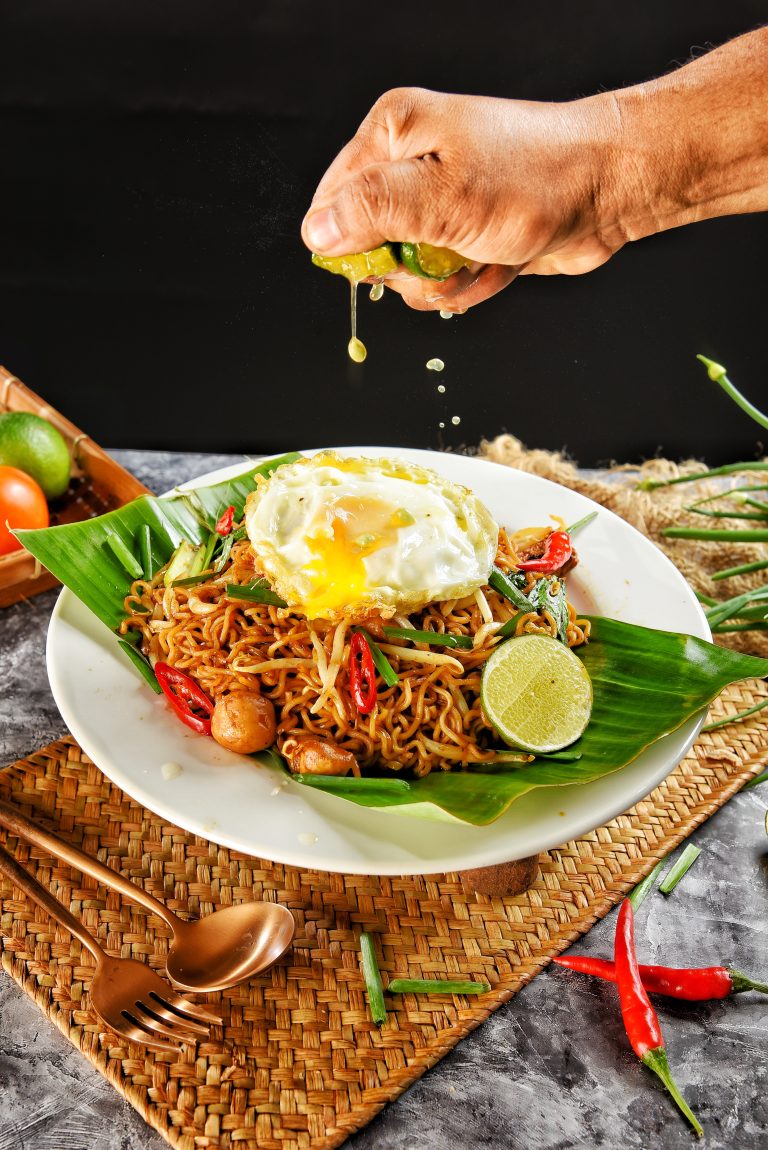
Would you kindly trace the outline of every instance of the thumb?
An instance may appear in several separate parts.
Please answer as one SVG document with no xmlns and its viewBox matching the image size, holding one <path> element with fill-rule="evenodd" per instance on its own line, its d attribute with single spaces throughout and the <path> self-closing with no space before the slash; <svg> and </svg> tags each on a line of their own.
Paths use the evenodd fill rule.
<svg viewBox="0 0 768 1150">
<path fill-rule="evenodd" d="M 327 190 L 321 200 L 314 201 L 302 225 L 302 237 L 311 250 L 330 256 L 370 250 L 388 240 L 416 240 L 439 246 L 448 242 L 445 233 L 445 216 L 453 214 L 437 207 L 439 183 L 436 170 L 439 162 L 433 155 L 368 166 L 341 186 Z"/>
</svg>

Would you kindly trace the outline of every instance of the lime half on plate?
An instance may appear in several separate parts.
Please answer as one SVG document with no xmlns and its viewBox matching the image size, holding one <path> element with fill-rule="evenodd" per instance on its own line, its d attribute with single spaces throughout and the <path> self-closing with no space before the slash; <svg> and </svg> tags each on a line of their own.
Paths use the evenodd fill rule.
<svg viewBox="0 0 768 1150">
<path fill-rule="evenodd" d="M 553 637 L 527 634 L 505 641 L 493 651 L 484 667 L 481 682 L 481 703 L 487 719 L 507 744 L 531 753 L 547 753 L 562 749 L 578 739 L 588 724 L 592 706 L 592 684 L 588 673 L 579 659 L 570 649 Z"/>
</svg>

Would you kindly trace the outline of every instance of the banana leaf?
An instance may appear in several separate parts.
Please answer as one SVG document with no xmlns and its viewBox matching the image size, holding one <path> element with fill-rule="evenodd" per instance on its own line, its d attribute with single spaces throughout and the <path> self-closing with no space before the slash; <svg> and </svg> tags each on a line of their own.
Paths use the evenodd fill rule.
<svg viewBox="0 0 768 1150">
<path fill-rule="evenodd" d="M 517 767 L 499 764 L 449 771 L 434 770 L 425 777 L 411 780 L 398 777 L 354 778 L 306 775 L 295 776 L 301 783 L 371 808 L 402 807 L 430 804 L 456 819 L 480 826 L 496 820 L 512 803 L 534 788 L 589 783 L 629 765 L 646 747 L 677 728 L 713 700 L 726 685 L 737 680 L 768 676 L 768 660 L 733 651 L 691 636 L 650 629 L 606 618 L 593 617 L 590 642 L 574 650 L 589 672 L 593 686 L 593 708 L 589 724 L 581 738 L 569 749 L 582 755 L 577 761 L 560 763 L 541 759 Z M 427 815 L 426 805 L 417 813 Z"/>
<path fill-rule="evenodd" d="M 593 712 L 585 734 L 569 749 L 581 755 L 576 761 L 536 760 L 524 765 L 495 764 L 462 770 L 434 771 L 422 779 L 405 779 L 390 772 L 380 777 L 349 778 L 314 776 L 292 776 L 299 782 L 371 808 L 412 808 L 412 814 L 453 818 L 480 826 L 496 820 L 513 802 L 532 789 L 591 782 L 626 766 L 648 747 L 705 707 L 729 682 L 768 675 L 768 661 L 743 654 L 689 636 L 649 629 L 605 618 L 594 618 L 590 643 L 576 650 L 593 682 Z M 232 503 L 239 517 L 246 494 L 255 487 L 255 478 L 299 457 L 295 453 L 258 465 L 238 477 L 189 492 L 162 497 L 144 496 L 120 509 L 91 520 L 46 529 L 17 531 L 20 541 L 112 630 L 117 630 L 124 616 L 124 601 L 132 580 L 108 539 L 116 535 L 135 557 L 141 556 L 140 538 L 148 525 L 153 568 L 163 567 L 183 538 L 196 546 L 205 540 L 221 512 Z"/>
<path fill-rule="evenodd" d="M 297 452 L 258 465 L 231 479 L 193 490 L 161 497 L 143 496 L 116 510 L 88 520 L 42 529 L 19 530 L 16 534 L 22 544 L 54 575 L 77 595 L 90 610 L 112 630 L 116 630 L 125 615 L 124 601 L 133 580 L 107 541 L 115 535 L 137 559 L 141 555 L 140 534 L 145 525 L 149 527 L 151 560 L 155 570 L 164 565 L 183 539 L 197 546 L 206 539 L 221 512 L 230 505 L 234 505 L 239 519 L 247 494 L 255 488 L 255 476 L 271 474 L 277 467 L 301 458 Z"/>
</svg>

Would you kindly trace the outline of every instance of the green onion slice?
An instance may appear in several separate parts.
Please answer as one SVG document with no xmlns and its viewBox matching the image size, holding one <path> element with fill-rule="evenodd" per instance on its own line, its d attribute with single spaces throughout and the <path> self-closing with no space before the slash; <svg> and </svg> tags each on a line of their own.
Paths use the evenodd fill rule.
<svg viewBox="0 0 768 1150">
<path fill-rule="evenodd" d="M 130 643 L 123 639 L 119 639 L 118 644 L 138 670 L 147 683 L 155 693 L 160 694 L 161 688 L 158 682 L 153 669 L 147 659 L 136 650 Z"/>
<path fill-rule="evenodd" d="M 510 601 L 519 609 L 527 611 L 533 610 L 532 604 L 526 596 L 512 581 L 507 574 L 494 565 L 488 580 L 489 585 Z"/>
<path fill-rule="evenodd" d="M 363 627 L 353 627 L 353 633 L 359 633 L 363 635 L 370 649 L 374 664 L 385 683 L 389 686 L 395 686 L 399 681 L 399 676 L 390 663 L 386 656 L 380 649 L 371 636 Z"/>
<path fill-rule="evenodd" d="M 742 790 L 751 788 L 764 783 L 768 780 L 768 769 L 762 773 L 746 782 L 742 788 Z"/>
<path fill-rule="evenodd" d="M 659 885 L 659 890 L 665 894 L 669 894 L 674 889 L 696 860 L 701 852 L 701 848 L 689 843 L 667 875 Z"/>
<path fill-rule="evenodd" d="M 268 604 L 284 608 L 288 606 L 287 602 L 273 591 L 265 579 L 259 579 L 250 584 L 243 585 L 231 584 L 226 584 L 226 593 L 229 598 L 244 600 L 251 602 Z"/>
<path fill-rule="evenodd" d="M 387 992 L 394 994 L 417 993 L 430 994 L 453 994 L 476 995 L 486 993 L 490 990 L 490 984 L 481 981 L 461 980 L 394 979 L 388 983 Z"/>
<path fill-rule="evenodd" d="M 360 944 L 363 972 L 367 991 L 369 1006 L 373 1020 L 377 1026 L 381 1026 L 386 1020 L 387 1014 L 383 991 L 383 987 L 372 937 L 366 932 L 361 932 L 360 937 Z"/>
<path fill-rule="evenodd" d="M 383 626 L 383 632 L 388 637 L 409 640 L 413 642 L 453 648 L 472 649 L 473 641 L 470 636 L 458 635 L 406 628 Z"/>
<path fill-rule="evenodd" d="M 175 587 L 186 587 L 191 586 L 208 581 L 213 577 L 214 573 L 211 569 L 203 571 L 199 574 L 177 579 L 171 581 L 170 586 Z"/>
<path fill-rule="evenodd" d="M 768 698 L 746 710 L 734 714 L 713 722 L 702 727 L 700 731 L 705 732 L 738 722 L 740 722 L 768 706 Z M 746 786 L 755 785 L 753 783 Z"/>
<path fill-rule="evenodd" d="M 115 532 L 110 532 L 106 537 L 107 544 L 114 555 L 126 572 L 134 579 L 141 579 L 144 575 L 144 569 L 134 555 L 119 536 Z"/>
<path fill-rule="evenodd" d="M 596 510 L 589 513 L 570 526 L 566 528 L 566 533 L 571 535 L 589 523 L 597 517 L 598 512 Z"/>
<path fill-rule="evenodd" d="M 628 896 L 635 912 L 637 910 L 655 884 L 657 879 L 668 864 L 668 858 L 665 857 L 657 863 L 649 873 L 633 890 Z"/>
</svg>

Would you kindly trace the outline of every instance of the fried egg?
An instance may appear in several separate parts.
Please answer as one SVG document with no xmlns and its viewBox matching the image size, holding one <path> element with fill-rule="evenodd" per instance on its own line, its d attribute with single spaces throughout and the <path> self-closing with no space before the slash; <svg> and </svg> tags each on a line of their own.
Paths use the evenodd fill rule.
<svg viewBox="0 0 768 1150">
<path fill-rule="evenodd" d="M 387 616 L 423 607 L 430 602 L 466 596 L 486 583 L 497 551 L 498 527 L 486 506 L 470 491 L 425 468 L 399 460 L 346 458 L 327 452 L 279 468 L 248 497 L 245 512 L 246 529 L 258 564 L 281 597 L 312 619 L 358 619 L 377 613 Z"/>
</svg>

